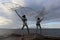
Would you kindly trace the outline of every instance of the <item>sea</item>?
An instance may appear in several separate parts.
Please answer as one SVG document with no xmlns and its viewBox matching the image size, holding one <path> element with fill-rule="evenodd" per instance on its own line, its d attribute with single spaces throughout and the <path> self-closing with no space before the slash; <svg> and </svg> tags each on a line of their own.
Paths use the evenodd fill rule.
<svg viewBox="0 0 60 40">
<path fill-rule="evenodd" d="M 9 35 L 14 34 L 22 34 L 27 35 L 28 34 L 27 29 L 22 29 L 24 30 L 18 29 L 0 29 L 0 40 L 22 40 L 21 37 L 10 36 L 9 38 Z M 42 35 L 47 36 L 60 37 L 60 29 L 42 29 L 42 33 L 41 31 Z M 29 30 L 31 34 L 35 34 L 36 33 L 36 29 L 29 29 Z M 40 34 L 40 29 L 38 29 L 37 32 L 37 34 Z"/>
<path fill-rule="evenodd" d="M 0 29 L 0 36 L 4 36 L 9 35 L 13 33 L 14 34 L 24 34 L 24 35 L 28 34 L 27 29 L 22 29 L 24 30 L 18 29 Z M 49 36 L 53 36 L 60 37 L 60 29 L 42 29 L 42 33 L 41 31 L 42 35 Z M 30 33 L 33 33 L 31 34 L 36 33 L 36 29 L 29 29 Z M 38 28 L 37 33 L 40 34 L 40 29 L 39 30 Z"/>
</svg>

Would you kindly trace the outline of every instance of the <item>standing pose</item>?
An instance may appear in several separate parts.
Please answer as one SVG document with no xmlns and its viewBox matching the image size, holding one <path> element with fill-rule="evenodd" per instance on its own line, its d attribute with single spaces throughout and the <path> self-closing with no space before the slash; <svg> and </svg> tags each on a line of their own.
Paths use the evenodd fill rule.
<svg viewBox="0 0 60 40">
<path fill-rule="evenodd" d="M 21 17 L 16 10 L 15 11 L 19 17 L 20 17 L 23 22 L 23 25 L 22 30 L 26 25 L 28 33 L 29 35 L 29 28 L 28 30 L 27 20 L 26 15 L 24 15 Z"/>
<path fill-rule="evenodd" d="M 29 28 L 28 30 L 27 20 L 26 15 L 23 15 L 22 18 L 23 24 L 22 31 L 25 26 L 27 27 L 28 35 L 29 33 Z"/>
<path fill-rule="evenodd" d="M 40 35 L 41 33 L 41 24 L 40 24 L 43 19 L 40 19 L 39 17 L 37 18 L 36 27 L 37 27 L 36 32 L 36 34 L 39 26 L 40 29 Z"/>
</svg>

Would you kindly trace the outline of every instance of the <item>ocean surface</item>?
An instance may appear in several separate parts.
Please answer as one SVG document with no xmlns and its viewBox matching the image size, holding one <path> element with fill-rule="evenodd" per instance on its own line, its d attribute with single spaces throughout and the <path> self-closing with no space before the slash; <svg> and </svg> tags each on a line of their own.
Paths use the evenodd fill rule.
<svg viewBox="0 0 60 40">
<path fill-rule="evenodd" d="M 26 35 L 27 33 L 27 29 L 22 30 L 20 29 L 0 29 L 0 40 L 21 40 L 21 37 L 10 36 L 10 37 L 7 35 L 16 34 L 22 34 Z M 60 29 L 42 29 L 42 34 L 45 36 L 51 36 L 56 37 L 60 37 Z M 29 32 L 33 34 L 34 33 L 36 33 L 36 29 L 28 29 L 31 31 Z M 40 35 L 40 31 L 39 28 L 37 33 L 39 33 Z"/>
<path fill-rule="evenodd" d="M 12 34 L 12 33 L 17 34 L 22 34 L 26 35 L 27 33 L 27 29 L 22 29 L 24 30 L 18 29 L 0 29 L 0 36 L 4 36 Z M 42 29 L 42 34 L 46 36 L 55 36 L 59 37 L 60 35 L 60 29 Z M 36 29 L 29 29 L 30 31 L 30 33 L 36 33 Z M 39 28 L 37 33 L 41 34 L 40 33 L 40 31 Z"/>
</svg>

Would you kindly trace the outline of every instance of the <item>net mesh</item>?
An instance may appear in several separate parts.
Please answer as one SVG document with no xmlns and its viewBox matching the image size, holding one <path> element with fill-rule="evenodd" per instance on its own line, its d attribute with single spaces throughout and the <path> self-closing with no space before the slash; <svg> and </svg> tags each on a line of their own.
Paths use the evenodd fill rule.
<svg viewBox="0 0 60 40">
<path fill-rule="evenodd" d="M 10 6 L 8 6 L 8 9 L 11 9 L 12 11 L 15 11 L 16 10 L 18 14 L 21 16 L 23 15 L 26 15 L 29 20 L 36 20 L 39 17 L 39 18 L 42 18 L 45 17 L 45 15 L 47 15 L 47 12 L 45 11 L 45 8 L 40 9 L 42 10 L 37 11 L 32 8 L 29 7 L 22 7 L 19 5 L 18 4 L 11 3 L 11 5 Z M 5 6 L 8 4 L 9 5 L 9 3 L 4 3 Z M 11 6 L 12 5 L 12 6 Z"/>
<path fill-rule="evenodd" d="M 48 15 L 47 14 L 44 8 L 43 9 L 39 11 L 35 11 L 34 9 L 27 7 L 20 7 L 22 8 L 15 9 L 18 13 L 20 16 L 25 15 L 27 16 L 29 20 L 36 20 L 38 17 L 42 19 L 44 17 L 46 16 L 44 15 Z"/>
</svg>

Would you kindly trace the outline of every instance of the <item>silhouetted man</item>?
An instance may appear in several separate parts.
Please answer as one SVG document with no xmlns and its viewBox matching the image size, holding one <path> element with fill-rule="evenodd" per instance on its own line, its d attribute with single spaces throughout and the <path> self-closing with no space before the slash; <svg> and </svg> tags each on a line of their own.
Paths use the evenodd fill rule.
<svg viewBox="0 0 60 40">
<path fill-rule="evenodd" d="M 26 15 L 24 15 L 21 17 L 16 10 L 15 11 L 19 17 L 20 17 L 23 22 L 23 25 L 22 30 L 26 25 L 28 33 L 29 35 L 29 28 L 28 30 L 27 20 Z"/>
<path fill-rule="evenodd" d="M 40 24 L 43 19 L 40 19 L 39 17 L 37 18 L 36 27 L 37 27 L 36 32 L 36 34 L 39 26 L 40 29 L 40 35 L 41 33 L 41 24 Z"/>
<path fill-rule="evenodd" d="M 22 31 L 25 26 L 27 27 L 27 29 L 29 35 L 29 31 L 27 23 L 27 19 L 25 15 L 22 16 L 23 25 L 22 29 Z"/>
</svg>

